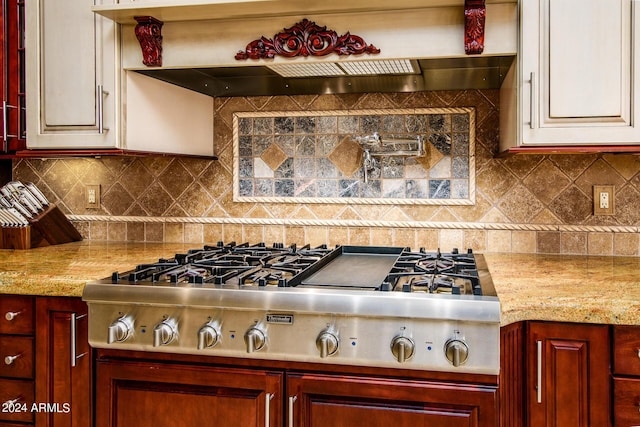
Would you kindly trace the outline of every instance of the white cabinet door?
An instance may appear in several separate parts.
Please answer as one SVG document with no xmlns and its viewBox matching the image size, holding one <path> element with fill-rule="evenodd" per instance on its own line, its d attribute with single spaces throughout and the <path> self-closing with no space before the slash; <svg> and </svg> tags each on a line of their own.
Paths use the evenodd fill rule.
<svg viewBox="0 0 640 427">
<path fill-rule="evenodd" d="M 94 4 L 93 0 L 32 0 L 26 9 L 27 17 L 27 147 L 31 149 L 72 148 L 114 148 L 118 146 L 116 103 L 118 95 L 116 77 L 117 64 L 116 53 L 116 23 L 94 14 L 91 9 Z"/>
<path fill-rule="evenodd" d="M 640 88 L 633 88 L 640 83 L 640 64 L 633 63 L 639 59 L 638 7 L 633 0 L 528 0 L 520 3 L 521 29 L 520 74 L 520 101 L 521 145 L 577 145 L 640 144 Z"/>
</svg>

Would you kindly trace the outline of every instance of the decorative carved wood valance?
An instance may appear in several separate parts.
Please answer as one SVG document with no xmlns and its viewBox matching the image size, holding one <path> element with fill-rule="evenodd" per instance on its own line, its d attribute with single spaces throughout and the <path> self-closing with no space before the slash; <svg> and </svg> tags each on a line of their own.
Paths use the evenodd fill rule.
<svg viewBox="0 0 640 427">
<path fill-rule="evenodd" d="M 273 39 L 269 39 L 263 36 L 249 43 L 244 50 L 239 51 L 235 56 L 236 60 L 267 58 L 272 58 L 276 56 L 292 57 L 301 56 L 323 56 L 335 53 L 340 55 L 373 54 L 380 53 L 380 50 L 371 44 L 367 45 L 361 37 L 348 32 L 340 37 L 334 30 L 327 30 L 326 26 L 321 27 L 306 18 L 289 28 L 285 28 L 283 32 L 274 35 Z"/>
<path fill-rule="evenodd" d="M 464 45 L 466 54 L 479 54 L 483 52 L 484 48 L 485 21 L 486 13 L 485 0 L 465 0 L 465 7 L 464 11 L 465 15 L 465 22 Z"/>
<path fill-rule="evenodd" d="M 161 30 L 164 22 L 150 16 L 139 16 L 134 18 L 138 23 L 135 28 L 135 34 L 141 46 L 143 59 L 143 64 L 147 66 L 159 67 L 162 66 L 162 37 Z"/>
</svg>

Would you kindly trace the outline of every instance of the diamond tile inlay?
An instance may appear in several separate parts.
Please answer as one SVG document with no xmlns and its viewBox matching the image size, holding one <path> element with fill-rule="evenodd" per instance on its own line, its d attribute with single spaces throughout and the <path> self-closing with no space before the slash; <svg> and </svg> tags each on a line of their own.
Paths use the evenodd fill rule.
<svg viewBox="0 0 640 427">
<path fill-rule="evenodd" d="M 262 153 L 260 157 L 273 171 L 277 170 L 287 158 L 286 154 L 277 144 L 273 143 Z"/>
<path fill-rule="evenodd" d="M 425 143 L 424 147 L 425 151 L 425 155 L 415 159 L 427 170 L 432 169 L 439 162 L 444 158 L 444 154 L 443 154 L 434 146 L 430 143 Z"/>
<path fill-rule="evenodd" d="M 350 177 L 363 165 L 363 155 L 364 151 L 360 145 L 350 137 L 345 137 L 334 149 L 328 156 L 329 159 L 345 177 Z"/>
</svg>

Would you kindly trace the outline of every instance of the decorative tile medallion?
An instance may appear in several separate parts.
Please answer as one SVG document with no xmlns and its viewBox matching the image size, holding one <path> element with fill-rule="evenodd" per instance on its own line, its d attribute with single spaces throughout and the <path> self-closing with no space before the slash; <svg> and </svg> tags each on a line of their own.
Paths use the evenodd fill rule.
<svg viewBox="0 0 640 427">
<path fill-rule="evenodd" d="M 362 166 L 362 158 L 364 150 L 361 145 L 352 138 L 347 136 L 332 150 L 327 157 L 344 176 L 353 176 Z"/>
<path fill-rule="evenodd" d="M 329 203 L 458 205 L 471 205 L 475 203 L 475 108 L 425 108 L 418 109 L 360 110 L 350 111 L 238 112 L 233 115 L 233 139 L 234 149 L 233 190 L 234 200 L 240 202 Z"/>
</svg>

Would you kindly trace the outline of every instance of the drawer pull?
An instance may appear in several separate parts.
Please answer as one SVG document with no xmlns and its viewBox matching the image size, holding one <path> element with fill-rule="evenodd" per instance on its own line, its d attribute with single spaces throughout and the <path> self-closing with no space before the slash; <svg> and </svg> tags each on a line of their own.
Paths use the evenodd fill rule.
<svg viewBox="0 0 640 427">
<path fill-rule="evenodd" d="M 12 312 L 10 311 L 5 314 L 5 318 L 7 321 L 11 321 L 15 319 L 21 312 L 22 311 L 16 312 Z"/>
<path fill-rule="evenodd" d="M 18 355 L 11 355 L 7 356 L 4 358 L 4 362 L 6 365 L 10 365 L 17 359 L 22 355 L 20 354 L 16 354 Z"/>
<path fill-rule="evenodd" d="M 638 357 L 640 360 L 640 347 L 637 352 Z"/>
<path fill-rule="evenodd" d="M 14 412 L 17 408 L 18 410 L 22 406 L 23 400 L 22 396 L 19 396 L 19 397 L 2 402 L 1 406 L 4 411 L 2 412 Z"/>
</svg>

